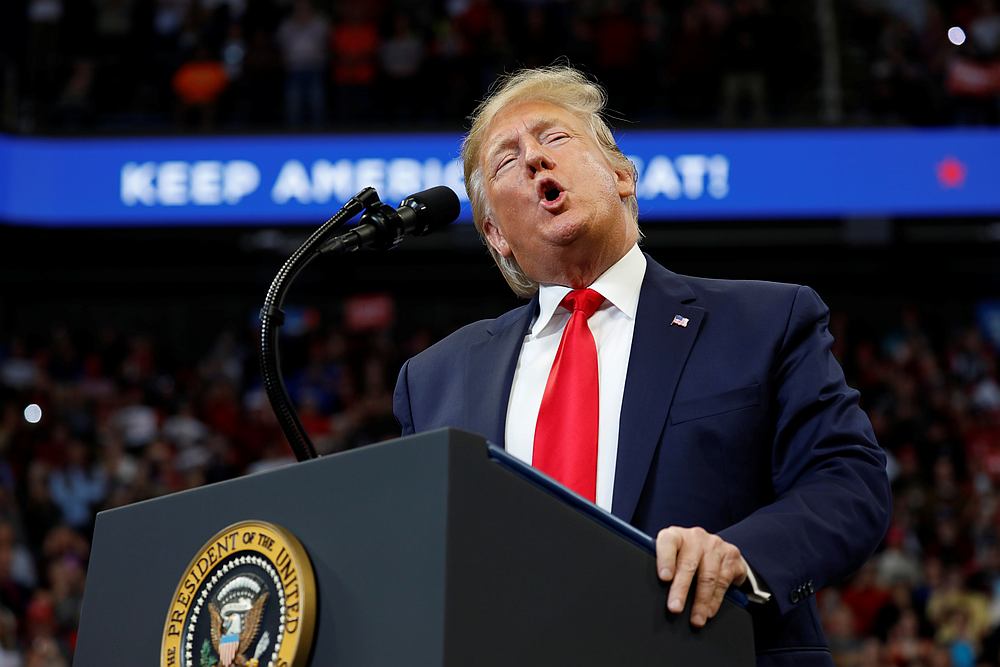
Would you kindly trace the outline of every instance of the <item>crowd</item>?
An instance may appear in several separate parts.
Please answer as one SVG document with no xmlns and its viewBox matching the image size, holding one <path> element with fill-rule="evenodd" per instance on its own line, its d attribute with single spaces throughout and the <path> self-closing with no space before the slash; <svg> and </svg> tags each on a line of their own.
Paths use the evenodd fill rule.
<svg viewBox="0 0 1000 667">
<path fill-rule="evenodd" d="M 0 347 L 0 667 L 68 666 L 75 643 L 95 512 L 293 461 L 260 385 L 253 331 L 225 331 L 202 351 L 187 358 L 152 333 L 128 333 L 109 327 L 90 332 L 58 327 L 40 336 L 5 336 Z M 850 383 L 860 389 L 881 443 L 889 453 L 895 500 L 893 524 L 880 552 L 851 580 L 822 592 L 818 601 L 837 662 L 841 666 L 907 667 L 1000 665 L 1000 396 L 998 352 L 972 324 L 946 325 L 908 309 L 890 330 L 866 324 L 863 318 L 836 314 L 831 325 Z M 282 347 L 288 386 L 305 426 L 323 454 L 355 447 L 399 434 L 391 412 L 391 390 L 401 361 L 428 345 L 440 333 L 423 330 L 402 334 L 383 308 L 366 307 L 367 317 L 352 321 L 308 311 L 297 316 Z M 24 406 L 38 405 L 33 416 Z"/>
<path fill-rule="evenodd" d="M 16 131 L 113 131 L 345 129 L 396 126 L 457 127 L 498 72 L 565 59 L 595 74 L 609 89 L 615 112 L 632 121 L 684 125 L 747 124 L 976 124 L 1000 122 L 1000 12 L 996 0 L 861 0 L 794 2 L 759 0 L 687 0 L 679 4 L 645 0 L 470 0 L 341 2 L 313 0 L 17 0 L 0 55 L 5 58 L 7 125 Z M 962 45 L 948 41 L 951 26 L 962 28 Z"/>
<path fill-rule="evenodd" d="M 95 512 L 294 461 L 260 384 L 253 332 L 223 332 L 202 354 L 190 359 L 179 358 L 162 337 L 143 333 L 128 334 L 110 327 L 93 333 L 58 328 L 43 336 L 12 336 L 0 343 L 0 667 L 56 667 L 69 664 L 75 642 Z M 323 326 L 316 312 L 306 311 L 282 343 L 288 389 L 319 452 L 328 453 L 399 435 L 391 410 L 391 394 L 402 356 L 426 345 L 427 334 L 421 331 L 402 341 L 370 328 Z"/>
<path fill-rule="evenodd" d="M 970 667 L 1000 664 L 1000 487 L 1000 390 L 997 346 L 972 327 L 950 330 L 932 318 L 922 319 L 915 311 L 905 311 L 896 328 L 876 336 L 854 335 L 844 318 L 835 319 L 833 329 L 838 338 L 838 355 L 844 362 L 851 384 L 859 389 L 879 439 L 889 455 L 894 497 L 893 520 L 882 549 L 849 583 L 823 592 L 818 602 L 838 665 L 865 667 Z"/>
</svg>

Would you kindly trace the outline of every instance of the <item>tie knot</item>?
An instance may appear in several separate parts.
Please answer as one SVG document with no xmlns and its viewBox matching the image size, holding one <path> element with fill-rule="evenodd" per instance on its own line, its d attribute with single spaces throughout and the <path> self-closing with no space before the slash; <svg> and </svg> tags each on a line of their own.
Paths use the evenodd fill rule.
<svg viewBox="0 0 1000 667">
<path fill-rule="evenodd" d="M 572 312 L 581 311 L 589 319 L 605 300 L 603 296 L 594 290 L 589 289 L 582 289 L 574 290 L 567 294 L 562 301 L 561 305 Z"/>
</svg>

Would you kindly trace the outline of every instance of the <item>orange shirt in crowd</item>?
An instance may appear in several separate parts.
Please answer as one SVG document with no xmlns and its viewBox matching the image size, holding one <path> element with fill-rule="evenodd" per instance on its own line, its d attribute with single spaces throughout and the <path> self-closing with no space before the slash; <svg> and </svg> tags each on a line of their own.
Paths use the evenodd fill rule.
<svg viewBox="0 0 1000 667">
<path fill-rule="evenodd" d="M 330 38 L 333 57 L 333 81 L 339 85 L 367 85 L 373 83 L 376 75 L 376 61 L 379 45 L 379 37 L 375 24 L 370 22 L 359 22 L 355 23 L 347 23 L 335 26 L 331 32 Z"/>
<path fill-rule="evenodd" d="M 172 83 L 174 91 L 183 102 L 190 105 L 209 104 L 216 101 L 228 84 L 228 77 L 221 62 L 209 60 L 199 60 L 185 63 L 178 69 L 173 78 Z"/>
</svg>

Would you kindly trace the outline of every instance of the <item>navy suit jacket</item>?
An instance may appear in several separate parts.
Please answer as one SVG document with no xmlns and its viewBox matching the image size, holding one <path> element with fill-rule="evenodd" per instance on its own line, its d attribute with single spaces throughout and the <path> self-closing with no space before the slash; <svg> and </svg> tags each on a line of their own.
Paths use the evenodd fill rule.
<svg viewBox="0 0 1000 667">
<path fill-rule="evenodd" d="M 751 605 L 759 665 L 832 665 L 812 593 L 858 568 L 874 551 L 887 529 L 891 503 L 884 458 L 869 423 L 831 350 L 827 308 L 811 288 L 785 284 L 704 279 L 673 274 L 647 257 L 647 268 L 641 289 L 622 407 L 612 513 L 652 536 L 667 525 L 699 526 L 736 545 L 774 597 L 767 605 Z M 537 298 L 495 319 L 468 325 L 403 364 L 394 395 L 394 411 L 405 435 L 449 425 L 482 434 L 493 443 L 503 445 L 508 401 L 521 343 L 537 310 Z M 671 324 L 676 314 L 689 319 L 686 328 Z"/>
</svg>

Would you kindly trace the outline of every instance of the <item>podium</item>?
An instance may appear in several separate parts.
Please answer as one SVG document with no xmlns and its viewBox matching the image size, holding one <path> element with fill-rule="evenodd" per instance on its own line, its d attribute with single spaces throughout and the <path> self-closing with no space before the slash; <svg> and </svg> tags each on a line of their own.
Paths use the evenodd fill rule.
<svg viewBox="0 0 1000 667">
<path fill-rule="evenodd" d="M 666 586 L 657 580 L 651 540 L 514 461 L 476 435 L 445 428 L 101 512 L 97 519 L 74 666 L 165 664 L 160 651 L 168 614 L 194 556 L 222 529 L 245 520 L 272 522 L 301 541 L 315 575 L 316 600 L 313 641 L 294 664 L 321 666 L 598 666 L 665 665 L 709 667 L 754 665 L 753 633 L 749 613 L 728 598 L 717 616 L 699 631 L 689 626 L 688 610 L 677 617 L 665 611 Z"/>
</svg>

